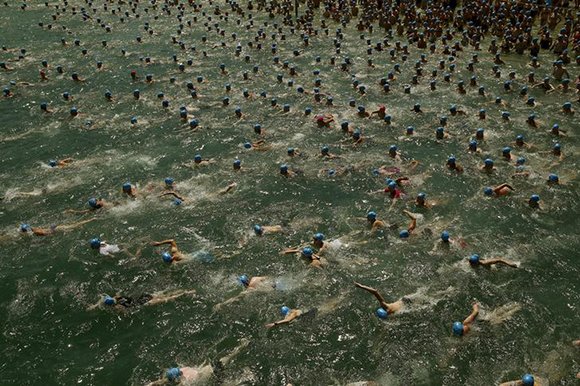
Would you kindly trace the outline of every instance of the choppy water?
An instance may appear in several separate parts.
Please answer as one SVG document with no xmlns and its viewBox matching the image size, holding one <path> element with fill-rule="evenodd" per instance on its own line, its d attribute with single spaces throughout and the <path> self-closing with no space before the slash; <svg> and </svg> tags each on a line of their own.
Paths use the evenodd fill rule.
<svg viewBox="0 0 580 386">
<path fill-rule="evenodd" d="M 0 100 L 0 171 L 2 254 L 0 261 L 1 384 L 145 384 L 161 377 L 172 365 L 197 366 L 226 355 L 246 337 L 251 342 L 224 370 L 227 383 L 317 385 L 373 380 L 385 385 L 490 385 L 532 372 L 554 384 L 572 384 L 580 365 L 579 355 L 570 342 L 579 338 L 578 169 L 578 117 L 561 114 L 560 105 L 574 96 L 530 90 L 539 105 L 530 108 L 518 94 L 528 72 L 525 57 L 505 54 L 501 82 L 493 77 L 487 39 L 474 73 L 489 95 L 483 98 L 470 85 L 466 96 L 454 91 L 459 78 L 468 83 L 471 51 L 460 53 L 451 83 L 445 83 L 439 70 L 437 91 L 429 91 L 429 73 L 447 55 L 427 53 L 426 75 L 408 96 L 401 89 L 410 78 L 421 52 L 412 46 L 408 61 L 390 59 L 387 52 L 373 53 L 375 68 L 367 67 L 366 45 L 352 25 L 345 29 L 341 55 L 333 53 L 332 36 L 313 36 L 301 56 L 292 57 L 293 49 L 304 49 L 298 35 L 284 28 L 288 40 L 278 41 L 280 61 L 289 60 L 297 69 L 293 87 L 287 86 L 288 72 L 272 62 L 270 27 L 261 52 L 246 45 L 264 21 L 282 23 L 256 14 L 252 29 L 236 27 L 236 17 L 218 21 L 225 32 L 227 48 L 212 48 L 223 40 L 214 31 L 204 31 L 202 15 L 177 38 L 197 51 L 182 50 L 169 39 L 179 25 L 175 10 L 170 17 L 157 11 L 120 22 L 119 17 L 102 11 L 102 1 L 93 1 L 112 33 L 67 11 L 54 22 L 41 1 L 29 1 L 25 13 L 12 3 L 0 12 L 1 43 L 11 50 L 0 55 L 14 71 L 0 71 L 0 84 L 11 89 L 15 97 Z M 104 308 L 86 311 L 106 294 L 138 294 L 190 288 L 198 292 L 168 303 L 123 313 Z M 81 228 L 41 238 L 19 234 L 22 222 L 41 228 L 77 222 L 93 216 L 66 214 L 65 209 L 85 209 L 91 196 L 120 204 Z M 308 242 L 317 231 L 331 241 L 326 265 L 317 270 L 295 255 L 278 255 L 284 248 Z M 397 205 L 384 195 L 368 193 L 385 187 L 384 177 L 374 176 L 373 169 L 383 165 L 398 167 L 412 179 Z M 373 316 L 377 305 L 372 296 L 354 287 L 354 281 L 372 285 L 391 302 L 412 294 L 413 304 L 384 322 Z M 215 312 L 213 307 L 240 292 L 237 275 L 272 277 L 278 290 L 255 293 Z M 148 243 L 174 237 L 182 251 L 193 254 L 190 262 L 165 266 L 160 255 L 166 249 L 150 247 Z M 318 308 L 316 315 L 270 331 L 264 325 L 279 318 L 281 305 L 307 310 Z M 483 308 L 471 334 L 460 340 L 451 334 L 451 323 L 468 316 L 474 298 Z M 520 268 L 471 269 L 466 260 L 470 253 L 516 261 Z M 360 118 L 347 102 L 352 97 L 371 111 L 385 104 L 394 124 Z M 514 157 L 525 156 L 528 179 L 511 179 L 516 166 L 501 159 L 501 148 L 511 144 Z M 87 246 L 93 236 L 119 246 L 124 250 L 113 258 L 101 257 Z M 299 84 L 311 92 L 316 78 L 322 79 L 321 93 L 333 96 L 335 106 L 327 106 L 295 91 Z M 170 198 L 157 198 L 166 177 L 172 177 L 186 201 L 177 207 Z M 267 131 L 268 151 L 245 150 L 243 143 L 258 139 L 252 127 L 258 122 Z M 362 218 L 371 209 L 394 227 L 371 234 Z M 510 182 L 517 190 L 505 198 L 485 198 L 483 187 Z M 367 140 L 353 148 L 337 124 L 347 119 Z M 416 235 L 402 242 L 397 233 L 409 224 L 403 209 L 419 214 Z M 487 131 L 481 154 L 467 153 L 467 144 L 479 126 Z M 386 95 L 377 82 L 399 62 L 403 70 Z M 553 155 L 538 153 L 559 141 L 567 156 L 560 166 L 552 167 Z M 413 198 L 421 191 L 440 203 L 432 210 L 416 209 Z M 284 233 L 254 237 L 253 225 L 283 225 Z M 203 127 L 192 133 L 178 115 L 181 104 Z M 449 140 L 435 140 L 435 130 L 441 115 L 448 115 Z M 330 128 L 317 128 L 312 116 L 332 112 L 337 122 Z M 444 229 L 458 242 L 449 250 L 434 247 Z M 550 75 L 552 57 L 543 53 L 535 79 Z M 126 180 L 136 185 L 141 197 L 131 200 L 122 195 L 121 186 Z M 466 169 L 462 175 L 451 174 L 444 165 L 450 154 Z M 497 170 L 491 177 L 477 171 L 486 157 L 494 158 Z M 386 155 L 390 144 L 396 144 L 406 162 L 397 165 Z M 67 168 L 48 168 L 47 160 L 73 157 L 76 161 Z M 540 195 L 543 211 L 532 211 L 525 202 L 533 192 Z M 511 69 L 517 72 L 513 93 L 505 93 L 502 85 Z M 289 115 L 269 106 L 272 96 L 292 106 Z M 216 161 L 205 167 L 190 167 L 195 153 Z M 570 135 L 558 140 L 546 132 L 555 122 Z M 288 180 L 278 175 L 281 163 L 302 173 Z M 534 148 L 522 151 L 512 145 L 520 132 Z M 324 144 L 342 158 L 326 160 L 316 156 Z M 368 89 L 362 98 L 351 85 L 351 72 Z M 549 173 L 558 173 L 564 184 L 552 188 L 545 183 Z M 233 31 L 244 46 L 241 57 L 234 57 Z M 541 128 L 533 129 L 524 122 L 529 114 L 536 113 Z M 42 60 L 48 60 L 48 82 L 38 80 Z M 179 62 L 194 61 L 181 74 L 171 57 L 175 52 Z M 185 82 L 196 83 L 200 99 L 192 100 Z M 447 110 L 452 103 L 468 114 L 451 118 Z M 339 64 L 347 55 L 354 63 L 349 72 L 341 71 Z M 291 145 L 303 154 L 291 160 L 285 152 Z M 171 106 L 165 110 L 156 94 L 163 91 Z M 510 107 L 497 107 L 492 100 L 500 94 Z M 216 193 L 235 181 L 237 187 L 225 196 Z M 69 77 L 74 70 L 87 81 L 75 84 Z M 46 101 L 55 114 L 42 114 L 39 105 Z M 235 105 L 248 116 L 239 122 L 234 116 Z M 418 101 L 425 112 L 421 116 L 409 111 Z M 34 86 L 9 86 L 9 80 L 31 82 Z M 241 159 L 243 172 L 231 170 L 234 159 Z M 509 124 L 500 120 L 503 109 L 512 112 Z M 409 158 L 422 162 L 415 170 L 407 170 Z M 489 118 L 483 123 L 476 115 L 483 106 Z M 142 28 L 146 20 L 155 29 L 152 37 Z M 85 56 L 73 42 L 77 37 L 88 51 Z M 80 117 L 68 118 L 71 107 L 79 108 Z M 130 81 L 130 70 L 137 70 L 141 81 Z M 408 125 L 416 128 L 414 137 L 404 136 Z M 375 42 L 385 37 L 376 30 L 370 37 Z M 142 82 L 148 73 L 154 74 L 154 84 Z M 142 90 L 139 102 L 131 96 L 135 88 Z M 225 63 L 230 74 L 220 74 L 219 63 Z M 75 98 L 71 103 L 62 99 L 66 90 Z M 104 98 L 106 89 L 114 93 L 112 103 Z M 21 46 L 26 48 L 25 59 L 17 61 Z M 255 98 L 243 98 L 242 89 L 248 89 Z M 215 256 L 211 260 L 196 258 L 200 253 Z M 328 169 L 347 172 L 328 177 Z M 312 107 L 313 115 L 303 116 L 304 108 Z M 230 97 L 230 106 L 222 106 L 224 96 Z M 63 65 L 64 75 L 57 74 L 56 65 Z M 150 56 L 151 65 L 138 58 Z M 579 68 L 569 65 L 571 76 Z M 334 54 L 338 65 L 328 63 Z M 183 21 L 194 19 L 188 11 Z M 283 72 L 285 82 L 275 80 Z"/>
</svg>

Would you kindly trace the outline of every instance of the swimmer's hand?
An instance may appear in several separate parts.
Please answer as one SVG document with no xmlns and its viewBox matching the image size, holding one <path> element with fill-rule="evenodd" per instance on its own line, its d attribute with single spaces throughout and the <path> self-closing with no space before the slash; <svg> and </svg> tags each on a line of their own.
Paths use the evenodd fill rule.
<svg viewBox="0 0 580 386">
<path fill-rule="evenodd" d="M 266 325 L 267 328 L 271 328 L 277 325 L 274 323 L 269 323 L 267 324 Z"/>
</svg>

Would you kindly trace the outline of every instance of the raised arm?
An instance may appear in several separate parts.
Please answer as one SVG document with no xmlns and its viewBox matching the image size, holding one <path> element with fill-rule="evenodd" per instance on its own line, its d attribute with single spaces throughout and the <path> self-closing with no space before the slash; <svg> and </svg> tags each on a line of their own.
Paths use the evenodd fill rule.
<svg viewBox="0 0 580 386">
<path fill-rule="evenodd" d="M 504 188 L 507 188 L 513 191 L 515 191 L 515 189 L 508 184 L 506 183 L 504 183 L 494 188 L 494 191 L 496 194 Z"/>
<path fill-rule="evenodd" d="M 284 319 L 277 321 L 273 323 L 270 323 L 266 325 L 267 328 L 271 328 L 278 325 L 287 324 L 294 320 L 296 317 L 300 316 L 302 312 L 299 310 L 292 310 Z"/>
<path fill-rule="evenodd" d="M 167 244 L 171 244 L 172 248 L 177 248 L 177 244 L 175 243 L 174 239 L 170 239 L 159 242 L 152 242 L 151 245 L 156 246 L 164 245 Z"/>
<path fill-rule="evenodd" d="M 500 258 L 495 258 L 497 259 L 491 259 L 480 261 L 480 265 L 484 266 L 488 266 L 496 264 L 503 264 L 513 268 L 517 268 L 518 267 L 517 264 L 513 263 L 511 263 L 505 260 Z"/>
<path fill-rule="evenodd" d="M 388 311 L 389 308 L 388 305 L 382 296 L 376 289 L 363 285 L 359 283 L 355 282 L 355 284 L 357 287 L 367 291 L 374 295 L 375 297 L 379 302 L 381 306 L 384 310 Z"/>
<path fill-rule="evenodd" d="M 473 307 L 472 312 L 463 322 L 464 327 L 468 327 L 475 319 L 477 316 L 479 312 L 479 306 L 477 302 L 476 301 L 472 303 Z"/>
<path fill-rule="evenodd" d="M 403 213 L 407 214 L 407 215 L 411 220 L 411 222 L 409 226 L 408 231 L 410 234 L 416 227 L 416 219 L 411 213 L 406 210 L 404 210 Z"/>
</svg>

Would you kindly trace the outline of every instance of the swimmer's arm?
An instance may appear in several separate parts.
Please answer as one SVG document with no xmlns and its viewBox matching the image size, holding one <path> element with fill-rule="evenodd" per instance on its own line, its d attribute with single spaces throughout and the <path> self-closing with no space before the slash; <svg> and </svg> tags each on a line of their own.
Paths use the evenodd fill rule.
<svg viewBox="0 0 580 386">
<path fill-rule="evenodd" d="M 231 190 L 237 186 L 237 183 L 232 183 L 225 188 L 219 191 L 218 193 L 222 195 L 227 193 L 231 191 Z"/>
<path fill-rule="evenodd" d="M 59 226 L 58 226 L 54 229 L 63 230 L 68 230 L 77 228 L 85 224 L 95 220 L 98 218 L 94 217 L 93 218 L 79 222 L 74 224 Z"/>
<path fill-rule="evenodd" d="M 409 179 L 409 177 L 403 176 L 404 177 L 400 177 L 396 179 L 395 180 L 396 184 L 400 186 L 403 181 L 408 181 Z"/>
<path fill-rule="evenodd" d="M 174 240 L 175 239 L 169 239 L 159 242 L 152 242 L 151 245 L 154 246 L 158 246 L 167 244 L 171 244 L 172 248 L 176 248 L 177 250 L 177 245 Z"/>
<path fill-rule="evenodd" d="M 80 210 L 68 209 L 64 211 L 64 213 L 75 214 L 85 214 L 91 212 L 91 209 L 84 210 Z"/>
<path fill-rule="evenodd" d="M 410 234 L 416 227 L 416 219 L 411 213 L 406 210 L 404 210 L 403 213 L 407 214 L 407 215 L 411 220 L 411 222 L 409 226 L 408 231 Z"/>
<path fill-rule="evenodd" d="M 355 286 L 362 289 L 367 291 L 374 295 L 381 305 L 381 307 L 385 309 L 386 310 L 388 310 L 388 305 L 382 296 L 376 289 L 363 285 L 359 283 L 355 282 Z"/>
<path fill-rule="evenodd" d="M 506 183 L 504 183 L 494 188 L 494 191 L 496 194 L 500 194 L 499 193 L 503 188 L 507 188 L 513 191 L 515 191 L 515 189 L 508 184 Z"/>
<path fill-rule="evenodd" d="M 288 248 L 281 252 L 279 253 L 282 255 L 291 254 L 300 252 L 300 247 L 295 247 L 297 248 Z"/>
<path fill-rule="evenodd" d="M 300 312 L 292 311 L 287 317 L 279 321 L 272 323 L 266 325 L 267 328 L 272 328 L 272 327 L 284 324 L 287 324 L 294 320 L 295 318 L 301 314 Z"/>
<path fill-rule="evenodd" d="M 53 232 L 49 229 L 32 229 L 33 234 L 39 236 L 44 236 L 49 235 Z"/>
<path fill-rule="evenodd" d="M 501 383 L 499 386 L 518 386 L 523 385 L 523 382 L 520 380 L 516 381 L 513 381 Z"/>
<path fill-rule="evenodd" d="M 517 268 L 518 267 L 517 264 L 513 263 L 511 263 L 505 260 L 500 258 L 495 258 L 497 259 L 491 259 L 480 261 L 480 265 L 485 266 L 487 266 L 497 264 L 503 264 L 513 268 Z"/>
<path fill-rule="evenodd" d="M 385 226 L 384 222 L 383 222 L 379 220 L 378 220 L 373 223 L 371 231 L 374 231 L 376 228 L 381 227 L 385 227 Z"/>
<path fill-rule="evenodd" d="M 195 293 L 195 290 L 186 291 L 184 290 L 169 295 L 163 296 L 156 296 L 144 305 L 155 305 L 160 303 L 164 303 L 175 299 L 180 297 L 186 294 L 191 294 Z"/>
<path fill-rule="evenodd" d="M 155 386 L 167 384 L 169 382 L 168 379 L 164 378 L 150 383 L 145 386 Z"/>
<path fill-rule="evenodd" d="M 477 316 L 479 312 L 479 306 L 477 302 L 473 302 L 473 306 L 472 313 L 463 321 L 463 325 L 466 327 L 467 327 L 474 321 Z"/>
<path fill-rule="evenodd" d="M 167 195 L 171 195 L 178 199 L 182 201 L 185 201 L 185 198 L 182 197 L 177 194 L 178 193 L 172 192 L 164 192 L 160 194 L 160 197 L 167 196 Z"/>
</svg>

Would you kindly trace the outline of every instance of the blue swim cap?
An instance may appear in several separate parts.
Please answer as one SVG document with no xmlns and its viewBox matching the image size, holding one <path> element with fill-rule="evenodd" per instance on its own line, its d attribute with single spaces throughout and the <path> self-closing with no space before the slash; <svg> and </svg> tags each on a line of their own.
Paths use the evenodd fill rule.
<svg viewBox="0 0 580 386">
<path fill-rule="evenodd" d="M 530 114 L 532 115 L 529 115 L 528 119 L 531 120 L 535 120 L 536 116 L 535 114 Z"/>
<path fill-rule="evenodd" d="M 357 108 L 360 113 L 361 111 L 361 113 L 365 111 L 365 110 L 364 106 L 360 105 L 357 107 Z"/>
<path fill-rule="evenodd" d="M 409 237 L 409 231 L 407 230 L 401 230 L 399 234 L 400 238 L 405 238 Z"/>
<path fill-rule="evenodd" d="M 70 111 L 71 115 L 76 115 L 78 111 L 77 108 L 72 107 Z"/>
<path fill-rule="evenodd" d="M 316 233 L 314 236 L 314 239 L 318 241 L 323 241 L 324 239 L 324 234 L 320 233 Z"/>
<path fill-rule="evenodd" d="M 180 199 L 176 198 L 174 198 L 173 203 L 175 205 L 179 205 L 183 202 Z"/>
<path fill-rule="evenodd" d="M 171 381 L 177 380 L 182 374 L 182 371 L 178 368 L 171 368 L 167 371 L 166 375 L 168 380 Z"/>
<path fill-rule="evenodd" d="M 483 162 L 485 162 L 485 166 L 493 166 L 493 164 L 494 164 L 492 159 L 488 158 Z"/>
<path fill-rule="evenodd" d="M 286 306 L 282 306 L 284 307 L 281 307 L 281 315 L 285 317 L 290 311 L 290 308 Z"/>
<path fill-rule="evenodd" d="M 162 254 L 162 258 L 164 262 L 169 263 L 173 261 L 171 254 L 167 252 L 165 252 Z"/>
<path fill-rule="evenodd" d="M 451 164 L 455 164 L 456 162 L 456 158 L 454 156 L 450 156 L 448 159 L 448 163 Z"/>
<path fill-rule="evenodd" d="M 571 109 L 572 105 L 571 102 L 566 102 L 563 104 L 563 108 L 566 109 Z"/>
<path fill-rule="evenodd" d="M 519 157 L 517 161 L 518 166 L 519 165 L 523 165 L 525 162 L 525 158 L 521 157 Z"/>
<path fill-rule="evenodd" d="M 281 169 L 282 172 L 287 172 L 288 168 L 288 166 L 286 165 L 281 165 L 280 169 Z"/>
<path fill-rule="evenodd" d="M 167 177 L 165 180 L 166 187 L 167 186 L 173 186 L 174 180 L 173 178 Z"/>
<path fill-rule="evenodd" d="M 306 247 L 301 250 L 302 254 L 307 257 L 312 257 L 313 253 L 313 250 L 311 249 L 312 248 Z"/>
<path fill-rule="evenodd" d="M 98 238 L 93 238 L 90 242 L 90 247 L 94 249 L 96 249 L 100 247 L 101 243 L 100 239 Z"/>
<path fill-rule="evenodd" d="M 368 220 L 369 219 L 374 221 L 375 220 L 377 215 L 376 214 L 374 211 L 369 211 L 371 212 L 368 212 L 366 216 Z"/>
<path fill-rule="evenodd" d="M 90 206 L 96 209 L 98 208 L 98 203 L 96 199 L 94 198 L 90 198 L 88 202 Z"/>
<path fill-rule="evenodd" d="M 479 256 L 476 254 L 474 254 L 469 257 L 469 262 L 472 264 L 478 264 L 480 260 L 479 261 Z"/>
<path fill-rule="evenodd" d="M 329 147 L 327 146 L 323 146 L 321 149 L 321 153 L 324 154 L 328 153 L 329 151 Z"/>
<path fill-rule="evenodd" d="M 420 199 L 424 200 L 426 198 L 426 194 L 424 192 L 420 192 L 417 197 Z"/>
<path fill-rule="evenodd" d="M 132 187 L 130 183 L 128 182 L 127 182 L 122 185 L 122 187 L 123 191 L 127 192 L 131 190 Z"/>
<path fill-rule="evenodd" d="M 442 133 L 444 132 L 444 128 L 442 127 L 437 127 L 437 130 L 436 128 L 437 133 Z"/>
<path fill-rule="evenodd" d="M 504 147 L 502 151 L 503 154 L 509 153 L 511 152 L 511 148 L 509 147 Z"/>
<path fill-rule="evenodd" d="M 132 117 L 130 121 L 132 123 L 130 124 L 135 124 L 137 123 L 137 119 L 136 117 Z"/>
<path fill-rule="evenodd" d="M 510 112 L 508 111 L 503 111 L 502 114 L 503 117 L 508 117 L 510 116 Z"/>
<path fill-rule="evenodd" d="M 244 144 L 244 148 L 249 149 L 252 147 L 251 143 L 247 142 L 245 143 Z"/>
<path fill-rule="evenodd" d="M 539 195 L 535 194 L 533 194 L 530 198 L 531 201 L 537 203 L 538 203 L 540 199 Z"/>
<path fill-rule="evenodd" d="M 396 183 L 395 181 L 390 181 L 392 182 L 389 182 L 388 186 L 389 190 L 391 190 L 395 189 L 397 184 Z"/>
<path fill-rule="evenodd" d="M 397 150 L 397 146 L 395 145 L 391 145 L 389 149 L 389 151 L 395 151 Z"/>
<path fill-rule="evenodd" d="M 52 167 L 56 167 L 57 166 L 57 162 L 54 160 L 49 160 L 48 165 Z"/>
<path fill-rule="evenodd" d="M 31 225 L 25 224 L 24 223 L 21 227 L 21 231 L 25 232 L 26 231 L 32 229 L 30 226 Z"/>
<path fill-rule="evenodd" d="M 198 154 L 194 156 L 194 160 L 196 163 L 200 163 L 202 160 L 202 156 L 199 154 Z"/>
<path fill-rule="evenodd" d="M 408 126 L 407 129 L 407 133 L 411 133 L 414 132 L 414 127 L 410 126 Z"/>
<path fill-rule="evenodd" d="M 382 308 L 378 308 L 376 311 L 376 315 L 381 319 L 386 319 L 388 316 L 388 312 Z"/>
<path fill-rule="evenodd" d="M 104 304 L 107 305 L 115 305 L 116 302 L 115 299 L 109 296 L 106 296 L 104 300 Z"/>
<path fill-rule="evenodd" d="M 534 386 L 534 377 L 530 374 L 525 374 L 522 379 L 522 384 L 525 386 Z"/>
<path fill-rule="evenodd" d="M 386 122 L 390 122 L 392 119 L 393 118 L 389 115 L 386 115 L 384 119 Z"/>
<path fill-rule="evenodd" d="M 444 230 L 441 234 L 441 240 L 445 242 L 449 241 L 449 239 L 450 235 L 449 235 L 448 231 Z"/>
<path fill-rule="evenodd" d="M 360 131 L 358 129 L 353 132 L 353 137 L 358 139 L 358 137 L 359 139 L 361 134 Z"/>
<path fill-rule="evenodd" d="M 553 148 L 555 150 L 559 150 L 561 149 L 561 145 L 560 143 L 556 143 Z"/>
<path fill-rule="evenodd" d="M 548 180 L 550 182 L 558 182 L 559 178 L 557 174 L 553 174 L 553 173 L 549 175 Z"/>
<path fill-rule="evenodd" d="M 241 165 L 241 161 L 238 159 L 236 159 L 233 164 L 234 166 L 239 167 Z"/>
<path fill-rule="evenodd" d="M 456 106 L 455 105 L 451 105 L 450 110 L 451 112 L 456 111 Z"/>
<path fill-rule="evenodd" d="M 462 336 L 464 332 L 463 325 L 461 322 L 454 322 L 452 328 L 454 334 L 458 336 Z"/>
<path fill-rule="evenodd" d="M 493 193 L 493 191 L 491 187 L 486 187 L 484 190 L 484 194 L 489 196 L 490 195 L 494 194 Z"/>
<path fill-rule="evenodd" d="M 254 227 L 254 231 L 256 235 L 261 235 L 263 232 L 263 230 L 261 226 L 259 225 L 255 225 Z"/>
<path fill-rule="evenodd" d="M 305 110 L 305 114 L 309 115 L 309 113 L 310 115 L 312 111 L 311 108 L 307 107 Z"/>
<path fill-rule="evenodd" d="M 250 281 L 246 275 L 242 275 L 238 277 L 238 281 L 243 285 L 246 287 L 249 285 Z"/>
</svg>

